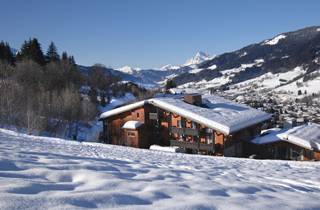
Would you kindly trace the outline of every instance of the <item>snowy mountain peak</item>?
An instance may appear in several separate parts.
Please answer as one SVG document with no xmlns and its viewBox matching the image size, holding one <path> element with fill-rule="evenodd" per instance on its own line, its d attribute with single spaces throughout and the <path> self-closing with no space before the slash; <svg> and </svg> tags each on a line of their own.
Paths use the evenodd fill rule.
<svg viewBox="0 0 320 210">
<path fill-rule="evenodd" d="M 208 54 L 200 51 L 201 52 L 197 52 L 195 56 L 192 58 L 186 61 L 185 65 L 184 63 L 185 66 L 196 65 L 210 58 L 211 58 Z"/>
<path fill-rule="evenodd" d="M 136 71 L 142 70 L 139 68 L 133 68 L 129 66 L 124 66 L 115 70 L 120 71 L 124 73 L 131 74 L 132 74 Z"/>
</svg>

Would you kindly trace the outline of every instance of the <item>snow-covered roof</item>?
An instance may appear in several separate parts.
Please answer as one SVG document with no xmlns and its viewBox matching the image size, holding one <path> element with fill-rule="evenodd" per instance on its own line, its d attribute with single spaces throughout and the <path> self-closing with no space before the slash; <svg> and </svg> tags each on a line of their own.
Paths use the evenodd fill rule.
<svg viewBox="0 0 320 210">
<path fill-rule="evenodd" d="M 140 127 L 140 126 L 144 124 L 143 122 L 137 121 L 128 121 L 121 127 L 124 129 L 136 129 Z"/>
<path fill-rule="evenodd" d="M 283 140 L 277 135 L 281 133 L 282 133 L 287 130 L 283 130 L 279 128 L 274 128 L 266 130 L 265 130 L 261 132 L 261 135 L 257 137 L 250 141 L 253 143 L 258 144 L 264 144 L 271 143 Z"/>
<path fill-rule="evenodd" d="M 169 152 L 173 153 L 180 152 L 181 148 L 180 148 L 176 146 L 163 146 L 155 145 L 151 145 L 149 149 L 152 150 L 158 151 Z"/>
<path fill-rule="evenodd" d="M 112 116 L 128 111 L 136 108 L 141 107 L 145 104 L 145 101 L 140 101 L 138 102 L 137 102 L 127 105 L 116 108 L 105 112 L 100 115 L 100 119 L 107 118 L 111 116 Z"/>
<path fill-rule="evenodd" d="M 203 95 L 203 106 L 202 107 L 189 104 L 183 101 L 183 96 L 179 95 L 153 98 L 125 106 L 103 113 L 100 118 L 105 118 L 140 107 L 147 103 L 168 111 L 174 113 L 198 123 L 214 129 L 226 134 L 233 133 L 244 128 L 270 119 L 271 115 L 256 109 L 254 109 L 245 105 L 236 103 L 214 95 Z"/>
<path fill-rule="evenodd" d="M 286 141 L 291 143 L 305 148 L 308 149 L 320 151 L 320 125 L 318 124 L 312 123 L 311 123 L 299 126 L 290 129 L 276 130 L 268 131 L 266 135 L 262 134 L 263 135 L 252 140 L 253 143 L 260 144 L 265 144 L 274 142 L 279 141 Z"/>
</svg>

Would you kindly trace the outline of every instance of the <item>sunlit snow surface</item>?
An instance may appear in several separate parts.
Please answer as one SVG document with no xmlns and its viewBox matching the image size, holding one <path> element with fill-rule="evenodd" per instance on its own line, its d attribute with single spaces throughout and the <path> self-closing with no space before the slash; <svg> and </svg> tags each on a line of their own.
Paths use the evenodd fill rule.
<svg viewBox="0 0 320 210">
<path fill-rule="evenodd" d="M 319 209 L 320 185 L 320 164 L 316 162 L 302 162 L 268 161 L 178 154 L 91 143 L 79 143 L 50 138 L 44 138 L 22 135 L 4 130 L 0 130 L 0 209 L 80 209 L 84 208 L 117 209 L 249 209 Z"/>
<path fill-rule="evenodd" d="M 266 40 L 263 44 L 268 45 L 274 45 L 278 44 L 278 42 L 282 39 L 286 38 L 286 36 L 282 34 L 280 35 L 279 35 L 270 40 Z"/>
</svg>

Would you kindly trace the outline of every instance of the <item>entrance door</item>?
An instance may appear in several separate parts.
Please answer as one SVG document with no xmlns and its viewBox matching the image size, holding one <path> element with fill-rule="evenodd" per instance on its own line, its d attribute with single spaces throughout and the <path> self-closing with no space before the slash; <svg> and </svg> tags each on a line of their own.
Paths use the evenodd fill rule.
<svg viewBox="0 0 320 210">
<path fill-rule="evenodd" d="M 124 145 L 127 146 L 133 147 L 137 147 L 139 146 L 138 141 L 138 132 L 135 130 L 127 130 L 126 129 L 125 134 L 124 140 L 125 138 Z"/>
</svg>

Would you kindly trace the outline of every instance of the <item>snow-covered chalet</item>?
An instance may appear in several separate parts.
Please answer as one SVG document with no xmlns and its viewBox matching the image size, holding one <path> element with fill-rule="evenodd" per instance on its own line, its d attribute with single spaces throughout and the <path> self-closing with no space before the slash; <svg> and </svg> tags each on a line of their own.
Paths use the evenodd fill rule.
<svg viewBox="0 0 320 210">
<path fill-rule="evenodd" d="M 270 114 L 264 112 L 244 105 L 236 103 L 214 95 L 187 94 L 185 95 L 173 95 L 148 99 L 119 107 L 101 114 L 100 119 L 103 123 L 103 130 L 102 141 L 111 144 L 128 146 L 140 148 L 148 148 L 154 144 L 164 146 L 176 146 L 182 148 L 187 152 L 192 153 L 196 153 L 240 157 L 245 157 L 250 155 L 250 141 L 256 136 L 260 134 L 262 126 L 271 118 Z"/>
<path fill-rule="evenodd" d="M 315 123 L 310 123 L 288 129 L 283 129 L 275 128 L 263 131 L 261 135 L 253 139 L 252 142 L 257 145 L 256 152 L 261 158 L 274 159 L 299 160 L 320 160 L 320 125 Z"/>
</svg>

